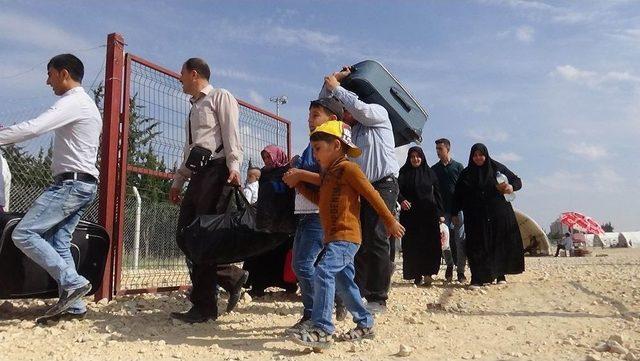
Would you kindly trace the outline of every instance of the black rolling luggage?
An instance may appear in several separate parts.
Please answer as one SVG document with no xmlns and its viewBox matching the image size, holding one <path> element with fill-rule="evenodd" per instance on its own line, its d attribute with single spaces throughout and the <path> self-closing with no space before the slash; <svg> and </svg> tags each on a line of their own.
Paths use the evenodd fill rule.
<svg viewBox="0 0 640 361">
<path fill-rule="evenodd" d="M 342 81 L 341 86 L 357 94 L 360 99 L 366 103 L 375 103 L 383 106 L 388 112 L 393 128 L 396 148 L 412 142 L 420 143 L 422 139 L 421 134 L 428 117 L 427 112 L 416 100 L 382 64 L 373 60 L 366 60 L 351 66 L 351 75 Z"/>
<path fill-rule="evenodd" d="M 22 253 L 14 244 L 11 238 L 11 234 L 23 215 L 18 213 L 6 213 L 0 215 L 0 226 L 2 230 L 0 241 L 0 299 L 31 298 L 53 298 L 58 297 L 58 287 L 56 282 L 49 276 L 47 272 Z M 109 242 L 108 234 L 102 227 L 94 223 L 84 221 L 80 221 L 73 234 L 71 250 L 78 272 L 90 281 L 93 287 L 89 294 L 94 294 L 101 284 L 107 257 Z"/>
</svg>

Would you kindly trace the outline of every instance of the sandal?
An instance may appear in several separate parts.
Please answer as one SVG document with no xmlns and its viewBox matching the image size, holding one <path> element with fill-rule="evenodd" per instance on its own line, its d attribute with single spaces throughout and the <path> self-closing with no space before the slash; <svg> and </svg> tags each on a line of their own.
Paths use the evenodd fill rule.
<svg viewBox="0 0 640 361">
<path fill-rule="evenodd" d="M 361 327 L 359 326 L 341 335 L 338 340 L 341 341 L 355 341 L 365 339 L 373 339 L 375 336 L 375 332 L 373 327 Z"/>
<path fill-rule="evenodd" d="M 333 341 L 333 337 L 322 329 L 321 328 L 313 327 L 313 328 L 301 330 L 299 333 L 294 333 L 290 335 L 291 340 L 297 344 L 315 349 L 325 349 L 331 347 Z"/>
</svg>

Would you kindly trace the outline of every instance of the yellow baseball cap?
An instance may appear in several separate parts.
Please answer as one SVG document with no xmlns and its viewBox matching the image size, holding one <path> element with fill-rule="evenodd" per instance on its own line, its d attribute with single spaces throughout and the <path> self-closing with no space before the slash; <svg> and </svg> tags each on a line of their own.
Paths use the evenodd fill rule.
<svg viewBox="0 0 640 361">
<path fill-rule="evenodd" d="M 362 150 L 354 144 L 351 138 L 351 127 L 347 124 L 341 121 L 332 120 L 324 123 L 315 128 L 311 133 L 311 135 L 318 133 L 324 133 L 332 135 L 336 137 L 348 147 L 347 155 L 352 158 L 358 157 L 362 154 Z"/>
</svg>

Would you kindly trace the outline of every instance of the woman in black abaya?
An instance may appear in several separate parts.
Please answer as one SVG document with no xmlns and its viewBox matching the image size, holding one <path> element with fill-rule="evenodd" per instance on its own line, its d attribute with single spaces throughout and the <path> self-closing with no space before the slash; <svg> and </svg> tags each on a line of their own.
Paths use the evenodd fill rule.
<svg viewBox="0 0 640 361">
<path fill-rule="evenodd" d="M 421 284 L 424 276 L 427 284 L 431 283 L 432 275 L 436 275 L 440 267 L 441 253 L 441 246 L 439 225 L 440 221 L 444 221 L 442 203 L 438 185 L 438 178 L 428 165 L 423 150 L 417 146 L 409 149 L 406 162 L 400 170 L 398 181 L 400 190 L 399 199 L 401 206 L 400 222 L 405 226 L 406 232 L 402 240 L 403 262 L 403 279 L 413 279 L 415 284 Z"/>
<path fill-rule="evenodd" d="M 461 174 L 455 189 L 454 202 L 454 214 L 461 210 L 465 211 L 464 223 L 466 235 L 465 251 L 467 255 L 472 276 L 471 281 L 471 289 L 496 281 L 501 284 L 506 282 L 505 274 L 518 274 L 524 272 L 524 261 L 522 241 L 515 215 L 511 203 L 506 201 L 504 195 L 519 190 L 522 186 L 520 178 L 503 165 L 491 158 L 485 145 L 478 143 L 471 148 L 468 165 Z M 508 183 L 498 184 L 496 177 L 498 171 L 508 177 Z"/>
</svg>

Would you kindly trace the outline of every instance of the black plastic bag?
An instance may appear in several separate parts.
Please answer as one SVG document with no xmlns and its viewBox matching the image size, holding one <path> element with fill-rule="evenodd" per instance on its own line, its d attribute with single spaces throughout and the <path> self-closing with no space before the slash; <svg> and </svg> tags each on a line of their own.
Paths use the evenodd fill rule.
<svg viewBox="0 0 640 361">
<path fill-rule="evenodd" d="M 250 205 L 238 187 L 230 186 L 225 186 L 217 207 L 217 215 L 200 215 L 184 230 L 185 252 L 188 258 L 196 264 L 223 264 L 239 262 L 271 250 L 275 248 L 287 240 L 288 235 L 281 233 L 270 233 L 256 230 L 256 208 Z"/>
<path fill-rule="evenodd" d="M 262 168 L 259 183 L 259 192 L 258 200 L 256 204 L 256 228 L 261 231 L 270 232 L 279 232 L 293 235 L 296 229 L 296 225 L 294 212 L 295 206 L 295 190 L 287 186 L 283 181 L 283 175 L 291 168 L 288 166 L 275 168 Z"/>
</svg>

